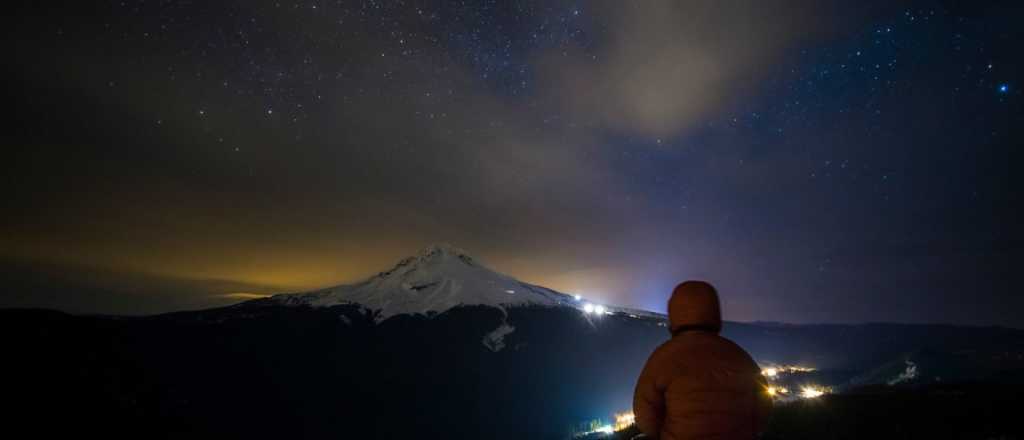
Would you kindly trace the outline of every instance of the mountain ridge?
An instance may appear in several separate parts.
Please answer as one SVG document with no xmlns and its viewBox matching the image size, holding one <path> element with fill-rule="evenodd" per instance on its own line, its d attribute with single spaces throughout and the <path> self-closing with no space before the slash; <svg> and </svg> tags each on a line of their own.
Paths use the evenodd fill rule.
<svg viewBox="0 0 1024 440">
<path fill-rule="evenodd" d="M 541 286 L 524 282 L 486 267 L 462 249 L 446 244 L 434 244 L 420 251 L 414 256 L 403 258 L 390 269 L 353 284 L 343 284 L 308 292 L 284 293 L 243 303 L 258 304 L 270 303 L 291 306 L 326 307 L 349 304 L 361 306 L 374 312 L 377 322 L 399 315 L 435 315 L 459 306 L 491 306 L 505 311 L 508 307 L 525 306 L 570 307 L 588 314 L 611 314 L 620 313 L 636 318 L 665 319 L 664 315 L 653 312 L 601 304 Z"/>
</svg>

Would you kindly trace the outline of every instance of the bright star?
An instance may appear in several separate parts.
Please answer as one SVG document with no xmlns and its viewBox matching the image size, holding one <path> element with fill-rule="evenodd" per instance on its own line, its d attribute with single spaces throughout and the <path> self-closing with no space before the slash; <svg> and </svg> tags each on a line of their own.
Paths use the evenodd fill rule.
<svg viewBox="0 0 1024 440">
<path fill-rule="evenodd" d="M 1008 84 L 1000 84 L 998 87 L 998 91 L 1001 93 L 1006 93 L 1009 91 L 1009 87 Z"/>
</svg>

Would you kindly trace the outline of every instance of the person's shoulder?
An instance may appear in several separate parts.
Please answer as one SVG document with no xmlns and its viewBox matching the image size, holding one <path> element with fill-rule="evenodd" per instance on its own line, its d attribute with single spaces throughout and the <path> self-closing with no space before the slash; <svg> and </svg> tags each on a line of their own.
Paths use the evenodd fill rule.
<svg viewBox="0 0 1024 440">
<path fill-rule="evenodd" d="M 682 350 L 695 350 L 703 352 L 714 351 L 720 353 L 731 353 L 741 357 L 751 358 L 749 354 L 735 342 L 719 334 L 707 332 L 684 334 L 679 337 L 673 339 Z"/>
<path fill-rule="evenodd" d="M 722 347 L 727 350 L 733 352 L 736 357 L 744 360 L 756 367 L 756 363 L 748 352 L 735 342 L 723 336 L 716 335 Z M 757 367 L 758 371 L 759 367 Z"/>
<path fill-rule="evenodd" d="M 702 350 L 701 346 L 705 346 L 710 341 L 698 334 L 685 333 L 674 336 L 657 347 L 651 357 L 657 356 L 662 357 L 676 357 L 682 355 L 686 355 L 690 352 Z"/>
<path fill-rule="evenodd" d="M 719 334 L 716 334 L 715 336 L 718 343 L 731 347 L 735 349 L 740 350 L 746 352 L 738 344 L 730 339 Z"/>
<path fill-rule="evenodd" d="M 673 338 L 661 343 L 655 348 L 651 354 L 650 358 L 654 358 L 664 356 L 669 352 L 673 351 L 674 347 Z"/>
<path fill-rule="evenodd" d="M 691 348 L 689 343 L 678 337 L 672 337 L 659 345 L 655 348 L 649 357 L 649 362 L 659 363 L 660 362 L 672 362 L 677 358 L 684 355 Z"/>
</svg>

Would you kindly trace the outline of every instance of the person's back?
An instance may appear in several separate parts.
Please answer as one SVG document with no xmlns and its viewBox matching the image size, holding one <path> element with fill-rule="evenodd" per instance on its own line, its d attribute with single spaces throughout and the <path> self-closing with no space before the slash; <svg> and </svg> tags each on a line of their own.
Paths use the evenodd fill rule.
<svg viewBox="0 0 1024 440">
<path fill-rule="evenodd" d="M 638 381 L 634 398 L 634 412 L 637 425 L 646 436 L 664 440 L 691 439 L 753 439 L 762 431 L 772 404 L 765 381 L 758 366 L 744 350 L 731 341 L 718 335 L 721 328 L 721 316 L 717 292 L 706 282 L 688 281 L 677 286 L 669 302 L 669 314 L 672 339 L 658 347 L 648 360 Z"/>
</svg>

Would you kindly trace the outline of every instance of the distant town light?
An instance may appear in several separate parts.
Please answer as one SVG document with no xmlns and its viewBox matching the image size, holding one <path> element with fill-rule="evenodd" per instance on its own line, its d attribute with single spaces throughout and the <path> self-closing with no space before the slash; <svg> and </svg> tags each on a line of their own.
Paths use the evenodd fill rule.
<svg viewBox="0 0 1024 440">
<path fill-rule="evenodd" d="M 589 314 L 594 313 L 595 308 L 593 304 L 587 303 L 586 302 L 583 307 L 584 312 Z"/>
<path fill-rule="evenodd" d="M 606 308 L 602 305 L 596 305 L 594 308 L 594 312 L 597 314 L 605 314 L 606 310 Z"/>
<path fill-rule="evenodd" d="M 627 429 L 635 423 L 635 417 L 632 411 L 627 412 L 614 414 L 615 421 L 614 430 L 617 431 L 621 431 Z"/>
<path fill-rule="evenodd" d="M 575 438 L 579 438 L 591 436 L 595 434 L 604 434 L 599 438 L 606 438 L 605 436 L 626 430 L 635 425 L 635 415 L 630 411 L 619 413 L 614 413 L 614 423 L 607 423 L 602 419 L 593 420 L 588 423 L 584 431 L 578 431 L 572 435 Z"/>
<path fill-rule="evenodd" d="M 580 301 L 582 299 L 581 295 L 577 294 L 574 296 L 575 301 Z"/>
<path fill-rule="evenodd" d="M 807 399 L 812 399 L 817 398 L 825 394 L 826 390 L 820 387 L 809 385 L 801 388 L 800 397 Z"/>
<path fill-rule="evenodd" d="M 814 372 L 816 369 L 812 367 L 793 365 L 775 365 L 770 367 L 766 367 L 761 370 L 762 375 L 768 378 L 774 378 L 783 374 L 804 373 Z"/>
</svg>

